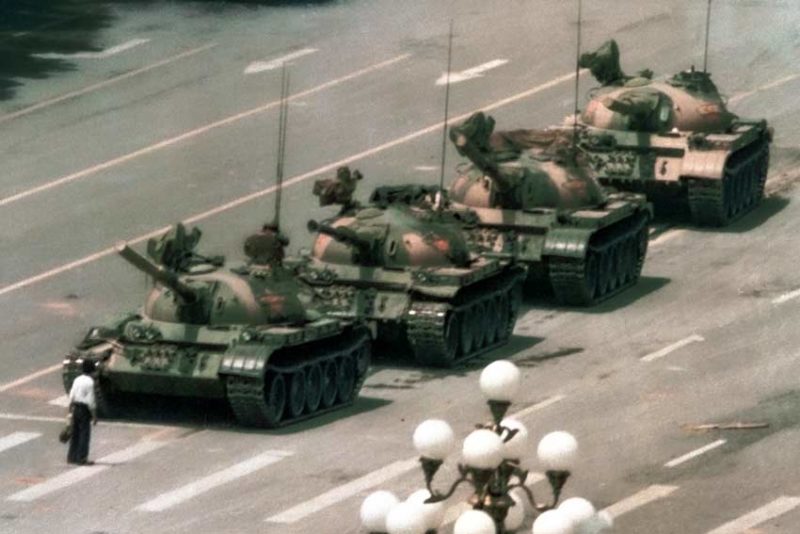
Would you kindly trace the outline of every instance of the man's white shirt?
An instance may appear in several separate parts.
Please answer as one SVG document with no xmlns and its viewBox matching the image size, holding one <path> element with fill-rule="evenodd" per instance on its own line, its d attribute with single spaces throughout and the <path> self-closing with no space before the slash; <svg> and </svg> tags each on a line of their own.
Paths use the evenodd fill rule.
<svg viewBox="0 0 800 534">
<path fill-rule="evenodd" d="M 69 394 L 69 399 L 71 403 L 82 403 L 88 406 L 91 410 L 95 410 L 95 405 L 94 382 L 92 378 L 86 374 L 82 374 L 74 380 Z"/>
</svg>

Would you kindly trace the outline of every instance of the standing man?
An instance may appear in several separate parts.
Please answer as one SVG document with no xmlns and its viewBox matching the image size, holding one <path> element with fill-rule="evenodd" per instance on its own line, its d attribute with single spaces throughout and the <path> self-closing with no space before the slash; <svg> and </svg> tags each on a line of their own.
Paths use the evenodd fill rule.
<svg viewBox="0 0 800 534">
<path fill-rule="evenodd" d="M 94 381 L 91 375 L 95 369 L 94 361 L 85 358 L 82 362 L 82 374 L 74 380 L 69 394 L 70 408 L 72 412 L 72 423 L 73 427 L 69 447 L 67 460 L 69 464 L 90 465 L 94 463 L 88 460 L 91 431 L 91 424 L 97 424 Z"/>
</svg>

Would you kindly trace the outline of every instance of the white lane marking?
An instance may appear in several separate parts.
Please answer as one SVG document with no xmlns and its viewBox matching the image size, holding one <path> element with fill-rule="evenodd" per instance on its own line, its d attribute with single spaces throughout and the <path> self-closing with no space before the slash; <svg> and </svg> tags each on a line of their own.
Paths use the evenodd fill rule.
<svg viewBox="0 0 800 534">
<path fill-rule="evenodd" d="M 677 486 L 657 485 L 653 485 L 608 507 L 603 510 L 614 518 L 618 517 L 656 500 L 666 497 L 679 488 Z"/>
<path fill-rule="evenodd" d="M 62 368 L 62 364 L 59 363 L 37 371 L 8 383 L 0 386 L 0 393 L 2 393 L 32 381 L 40 377 L 54 372 Z"/>
<path fill-rule="evenodd" d="M 727 440 L 723 439 L 720 439 L 709 444 L 683 455 L 673 459 L 664 464 L 665 467 L 671 468 L 681 464 L 725 444 Z"/>
<path fill-rule="evenodd" d="M 186 51 L 141 68 L 130 71 L 95 84 L 90 85 L 78 90 L 63 94 L 53 98 L 39 102 L 30 106 L 8 114 L 0 116 L 0 123 L 8 121 L 44 108 L 70 99 L 75 98 L 147 72 L 210 49 L 216 46 L 216 43 L 210 43 L 203 46 Z"/>
<path fill-rule="evenodd" d="M 273 70 L 279 68 L 284 64 L 288 63 L 295 59 L 318 52 L 318 49 L 314 48 L 305 48 L 268 61 L 255 61 L 249 64 L 244 71 L 244 74 L 250 74 Z"/>
<path fill-rule="evenodd" d="M 140 511 L 157 512 L 165 510 L 211 490 L 218 486 L 229 483 L 292 455 L 293 452 L 270 450 L 247 460 L 176 489 L 159 496 L 135 508 Z"/>
<path fill-rule="evenodd" d="M 64 407 L 68 407 L 70 403 L 69 396 L 65 394 L 49 401 L 48 404 L 56 406 Z"/>
<path fill-rule="evenodd" d="M 514 418 L 522 418 L 534 412 L 551 405 L 561 401 L 566 397 L 560 394 L 555 396 L 554 396 L 528 407 L 509 415 L 509 417 Z"/>
<path fill-rule="evenodd" d="M 414 166 L 414 170 L 419 171 L 436 171 L 440 169 L 441 168 L 437 166 L 425 165 Z"/>
<path fill-rule="evenodd" d="M 640 360 L 644 362 L 650 362 L 663 357 L 685 346 L 695 342 L 703 342 L 704 338 L 699 335 L 695 334 L 674 343 L 655 352 L 643 356 Z"/>
<path fill-rule="evenodd" d="M 65 472 L 52 478 L 7 497 L 9 501 L 29 502 L 40 498 L 86 480 L 104 471 L 114 464 L 126 463 L 164 446 L 168 442 L 156 441 L 142 441 L 127 448 L 99 459 L 96 465 L 78 467 Z"/>
<path fill-rule="evenodd" d="M 490 70 L 506 64 L 510 60 L 504 59 L 495 59 L 477 66 L 458 72 L 451 72 L 449 76 L 449 82 L 452 84 L 461 82 L 480 77 L 486 72 Z M 448 74 L 444 73 L 436 82 L 437 86 L 446 85 L 448 78 Z"/>
<path fill-rule="evenodd" d="M 782 515 L 790 511 L 800 505 L 800 497 L 794 497 L 782 496 L 766 505 L 740 517 L 713 530 L 706 534 L 741 534 L 749 529 Z"/>
<path fill-rule="evenodd" d="M 123 43 L 119 44 L 98 52 L 57 53 L 42 53 L 32 54 L 33 56 L 44 59 L 104 59 L 128 50 L 146 43 L 151 39 L 136 38 Z"/>
<path fill-rule="evenodd" d="M 444 123 L 440 122 L 380 145 L 284 181 L 283 187 L 287 187 L 337 168 L 374 155 L 432 132 L 440 131 Z M 4 287 L 0 288 L 0 296 L 31 285 L 114 253 L 115 247 L 109 248 Z M 146 148 L 56 181 L 63 183 L 74 180 L 91 173 L 118 165 L 139 156 L 169 145 L 197 134 L 199 129 Z M 480 108 L 486 112 L 493 110 L 534 95 L 574 78 L 574 74 L 570 73 Z M 276 191 L 277 186 L 271 186 L 265 189 L 239 198 L 202 213 L 193 216 L 183 222 L 188 225 L 237 207 Z M 166 232 L 169 226 L 128 241 L 132 243 L 137 243 Z M 462 121 L 478 110 L 474 110 L 448 120 L 448 123 Z M 205 127 L 204 131 L 220 125 L 224 122 L 232 122 L 242 116 L 236 116 Z M 46 189 L 62 184 L 51 182 L 52 186 L 47 184 L 38 189 Z M 262 110 L 260 107 L 240 115 L 249 115 Z M 20 193 L 17 199 L 39 191 Z M 390 61 L 396 62 L 409 56 L 405 55 Z M 1 199 L 0 206 L 7 203 L 8 199 Z M 277 101 L 262 107 L 278 105 Z M 294 96 L 305 96 L 305 92 Z"/>
<path fill-rule="evenodd" d="M 729 99 L 728 104 L 733 104 L 757 93 L 774 88 L 800 78 L 800 72 L 795 74 L 791 74 L 758 87 L 756 89 L 735 95 Z"/>
<path fill-rule="evenodd" d="M 800 289 L 785 293 L 776 298 L 772 300 L 772 303 L 776 305 L 781 304 L 790 300 L 800 297 Z"/>
<path fill-rule="evenodd" d="M 461 502 L 447 508 L 441 524 L 441 528 L 456 521 L 460 515 L 473 508 L 467 502 Z M 529 488 L 541 481 L 547 479 L 542 473 L 529 473 L 527 481 L 525 485 Z"/>
<path fill-rule="evenodd" d="M 287 510 L 267 518 L 266 522 L 287 524 L 296 522 L 323 509 L 347 499 L 363 491 L 367 490 L 412 470 L 419 465 L 418 457 L 408 459 L 395 462 L 352 481 L 337 487 L 312 499 L 299 504 Z"/>
<path fill-rule="evenodd" d="M 14 420 L 36 422 L 42 422 L 64 424 L 65 417 L 42 416 L 38 416 L 22 414 L 8 413 L 0 413 L 0 419 L 5 420 Z M 162 425 L 143 423 L 133 423 L 101 420 L 99 424 L 103 426 L 134 428 L 161 429 L 167 429 L 178 428 Z"/>
<path fill-rule="evenodd" d="M 649 246 L 656 246 L 682 235 L 686 233 L 686 230 L 682 229 L 669 229 L 671 230 L 666 230 L 649 241 Z"/>
<path fill-rule="evenodd" d="M 1 438 L 0 439 L 0 452 L 4 451 L 22 444 L 39 437 L 43 434 L 39 433 L 33 432 L 15 432 Z"/>
<path fill-rule="evenodd" d="M 272 101 L 203 126 L 145 147 L 124 155 L 62 177 L 4 198 L 0 199 L 0 207 L 27 197 L 71 182 L 130 161 L 136 158 L 165 148 L 223 126 L 225 126 L 276 107 L 280 104 L 280 101 Z M 410 57 L 410 54 L 405 54 L 367 67 L 290 96 L 286 100 L 290 102 L 341 84 L 350 80 L 391 65 Z"/>
</svg>

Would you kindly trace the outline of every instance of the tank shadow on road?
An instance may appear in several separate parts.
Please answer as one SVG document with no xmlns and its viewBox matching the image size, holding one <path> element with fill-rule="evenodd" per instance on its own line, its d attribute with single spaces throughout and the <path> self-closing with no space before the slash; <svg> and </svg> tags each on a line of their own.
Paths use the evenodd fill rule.
<svg viewBox="0 0 800 534">
<path fill-rule="evenodd" d="M 693 231 L 708 233 L 726 233 L 730 234 L 745 233 L 754 229 L 762 225 L 771 218 L 779 213 L 789 205 L 791 199 L 779 196 L 771 196 L 763 199 L 759 206 L 752 211 L 725 227 L 721 228 L 693 227 Z"/>
<path fill-rule="evenodd" d="M 630 305 L 642 298 L 661 289 L 669 283 L 671 279 L 662 277 L 642 276 L 636 285 L 625 290 L 613 297 L 590 307 L 567 307 L 556 304 L 551 296 L 546 294 L 536 294 L 526 297 L 525 304 L 531 309 L 545 311 L 551 310 L 561 312 L 567 311 L 588 314 L 599 314 L 612 312 Z"/>
</svg>

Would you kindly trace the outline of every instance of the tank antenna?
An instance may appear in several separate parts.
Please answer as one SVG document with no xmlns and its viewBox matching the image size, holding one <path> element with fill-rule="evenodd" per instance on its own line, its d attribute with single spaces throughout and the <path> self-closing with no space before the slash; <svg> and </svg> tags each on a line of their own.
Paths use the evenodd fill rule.
<svg viewBox="0 0 800 534">
<path fill-rule="evenodd" d="M 578 0 L 577 33 L 576 67 L 575 74 L 574 105 L 573 128 L 573 138 L 572 143 L 573 153 L 573 157 L 576 157 L 578 130 L 579 96 L 580 57 L 581 49 L 581 35 L 582 13 L 582 0 Z"/>
<path fill-rule="evenodd" d="M 453 27 L 453 20 L 451 19 L 449 27 L 448 52 L 446 78 L 444 115 L 441 158 L 439 186 L 439 195 L 438 210 L 442 211 L 444 203 L 444 180 L 446 152 L 447 132 L 449 108 L 450 80 L 452 53 Z"/>
<path fill-rule="evenodd" d="M 704 58 L 703 67 L 703 72 L 707 74 L 707 65 L 708 51 L 710 28 L 710 24 L 711 6 L 712 0 L 708 0 L 707 7 L 706 27 L 705 36 Z"/>
<path fill-rule="evenodd" d="M 275 206 L 274 218 L 272 224 L 277 229 L 279 228 L 283 177 L 284 169 L 285 145 L 287 125 L 288 107 L 289 75 L 286 67 L 286 63 L 283 63 L 281 73 L 281 92 L 279 113 L 278 136 L 278 149 L 276 175 L 276 183 Z"/>
</svg>

